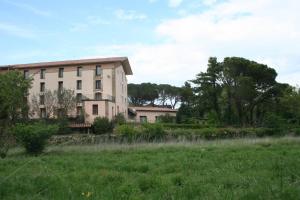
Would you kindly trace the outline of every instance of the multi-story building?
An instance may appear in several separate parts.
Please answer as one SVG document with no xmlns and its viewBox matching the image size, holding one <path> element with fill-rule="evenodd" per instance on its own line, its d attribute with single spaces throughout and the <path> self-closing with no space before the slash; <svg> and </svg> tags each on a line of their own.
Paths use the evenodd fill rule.
<svg viewBox="0 0 300 200">
<path fill-rule="evenodd" d="M 8 65 L 0 67 L 0 71 L 4 72 L 8 70 L 19 70 L 23 72 L 25 77 L 31 77 L 33 80 L 28 99 L 30 101 L 33 96 L 38 96 L 41 102 L 45 98 L 44 93 L 47 90 L 58 90 L 62 88 L 69 89 L 74 91 L 78 101 L 77 106 L 72 115 L 75 115 L 84 111 L 85 113 L 85 121 L 89 123 L 93 122 L 95 117 L 101 116 L 111 119 L 120 112 L 127 118 L 128 103 L 127 100 L 127 80 L 126 75 L 132 75 L 131 67 L 127 57 L 113 57 L 111 58 L 84 59 L 78 60 L 72 60 L 52 62 L 46 62 L 27 64 Z M 45 117 L 46 109 L 44 105 L 40 105 L 40 111 L 38 115 L 37 113 L 32 117 Z"/>
</svg>

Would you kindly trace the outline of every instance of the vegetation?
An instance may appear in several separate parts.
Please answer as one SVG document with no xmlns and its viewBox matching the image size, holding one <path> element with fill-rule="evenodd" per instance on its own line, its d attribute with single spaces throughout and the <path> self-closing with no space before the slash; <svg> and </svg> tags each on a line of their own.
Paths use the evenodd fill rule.
<svg viewBox="0 0 300 200">
<path fill-rule="evenodd" d="M 94 135 L 95 134 L 100 134 L 111 133 L 113 129 L 113 124 L 108 118 L 104 117 L 98 117 L 94 119 L 93 128 Z"/>
<path fill-rule="evenodd" d="M 36 155 L 42 153 L 48 140 L 52 135 L 57 134 L 58 130 L 58 126 L 54 125 L 47 125 L 43 123 L 36 123 L 32 124 L 18 124 L 13 128 L 13 132 L 18 142 L 19 141 L 25 148 L 27 153 Z"/>
<path fill-rule="evenodd" d="M 148 104 L 153 105 L 157 104 L 163 106 L 168 106 L 172 108 L 176 107 L 180 101 L 180 93 L 181 89 L 179 87 L 173 86 L 167 84 L 163 84 L 159 85 L 150 83 L 144 83 L 140 84 L 128 84 L 128 93 L 129 103 L 136 106 L 140 106 Z"/>
<path fill-rule="evenodd" d="M 0 75 L 0 86 L 1 84 L 0 91 L 0 156 L 4 159 L 9 148 L 14 142 L 14 140 L 9 130 L 15 123 L 21 119 L 28 119 L 28 112 L 29 108 L 27 102 L 26 96 L 28 95 L 28 91 L 31 86 L 31 79 L 25 79 L 23 75 L 19 72 L 15 71 L 10 71 Z"/>
<path fill-rule="evenodd" d="M 6 159 L 1 161 L 0 170 L 0 199 L 8 199 L 99 199 L 196 199 L 200 197 L 205 199 L 297 199 L 300 195 L 300 166 L 299 157 L 300 151 L 299 138 L 287 139 L 233 140 L 227 140 L 194 144 L 157 144 L 129 145 L 70 146 L 52 147 L 45 155 L 30 158 L 16 149 Z"/>
<path fill-rule="evenodd" d="M 70 114 L 70 113 L 75 111 L 77 101 L 74 90 L 66 89 L 63 88 L 59 90 L 50 91 L 52 90 L 45 90 L 44 95 L 43 102 L 41 102 L 41 96 L 38 97 L 34 94 L 31 100 L 31 115 L 35 115 L 41 116 L 40 110 L 40 106 L 42 103 L 45 107 L 45 118 L 56 117 L 63 118 L 67 118 Z"/>
</svg>

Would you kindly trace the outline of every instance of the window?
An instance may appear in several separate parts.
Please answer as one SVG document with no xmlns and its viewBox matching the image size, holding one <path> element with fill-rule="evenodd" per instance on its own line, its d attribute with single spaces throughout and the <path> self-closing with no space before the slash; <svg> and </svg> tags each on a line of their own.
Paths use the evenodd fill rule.
<svg viewBox="0 0 300 200">
<path fill-rule="evenodd" d="M 63 90 L 63 81 L 59 81 L 58 84 L 58 90 L 59 92 Z"/>
<path fill-rule="evenodd" d="M 81 90 L 82 88 L 82 81 L 81 80 L 77 80 L 77 90 Z"/>
<path fill-rule="evenodd" d="M 119 106 L 117 106 L 117 114 L 119 114 Z"/>
<path fill-rule="evenodd" d="M 59 70 L 58 77 L 61 78 L 63 77 L 64 68 L 59 68 Z"/>
<path fill-rule="evenodd" d="M 40 95 L 40 105 L 44 105 L 45 103 L 45 96 L 44 95 Z"/>
<path fill-rule="evenodd" d="M 98 65 L 97 64 L 95 72 L 96 76 L 100 76 L 101 74 L 101 67 L 102 66 Z"/>
<path fill-rule="evenodd" d="M 96 104 L 95 103 L 92 107 L 92 111 L 93 115 L 98 115 L 98 105 Z"/>
<path fill-rule="evenodd" d="M 147 116 L 140 116 L 140 122 L 142 123 L 146 123 L 147 121 Z"/>
<path fill-rule="evenodd" d="M 78 106 L 76 109 L 76 112 L 77 116 L 81 115 L 82 113 L 82 107 Z"/>
<path fill-rule="evenodd" d="M 40 84 L 40 92 L 45 92 L 45 84 L 46 83 L 42 82 Z"/>
<path fill-rule="evenodd" d="M 46 118 L 46 109 L 44 108 L 40 108 L 40 117 L 42 118 Z"/>
<path fill-rule="evenodd" d="M 100 92 L 96 92 L 98 93 L 95 93 L 95 100 L 101 100 L 102 98 L 102 96 Z"/>
<path fill-rule="evenodd" d="M 81 93 L 77 93 L 76 97 L 77 103 L 81 103 L 82 101 L 82 94 Z"/>
<path fill-rule="evenodd" d="M 95 83 L 95 88 L 97 89 L 101 89 L 101 80 L 96 80 Z"/>
<path fill-rule="evenodd" d="M 24 70 L 24 78 L 27 79 L 29 78 L 29 70 Z"/>
<path fill-rule="evenodd" d="M 41 69 L 40 72 L 40 79 L 45 79 L 45 75 L 46 69 Z"/>
<path fill-rule="evenodd" d="M 77 67 L 77 76 L 80 77 L 82 76 L 82 67 Z"/>
</svg>

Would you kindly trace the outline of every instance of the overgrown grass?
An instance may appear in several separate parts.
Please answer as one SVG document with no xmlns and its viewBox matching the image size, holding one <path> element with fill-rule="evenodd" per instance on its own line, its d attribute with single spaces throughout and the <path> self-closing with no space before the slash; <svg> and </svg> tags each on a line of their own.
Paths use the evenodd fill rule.
<svg viewBox="0 0 300 200">
<path fill-rule="evenodd" d="M 194 143 L 172 143 L 117 145 L 71 146 L 51 146 L 46 153 L 38 157 L 27 156 L 19 149 L 12 150 L 7 158 L 0 161 L 0 199 L 131 199 L 298 199 L 300 195 L 300 138 L 265 138 L 261 139 L 246 139 L 205 141 Z"/>
</svg>

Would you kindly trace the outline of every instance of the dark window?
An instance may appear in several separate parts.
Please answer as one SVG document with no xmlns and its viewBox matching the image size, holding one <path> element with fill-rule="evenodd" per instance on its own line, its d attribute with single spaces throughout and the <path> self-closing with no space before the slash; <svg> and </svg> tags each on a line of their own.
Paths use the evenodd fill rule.
<svg viewBox="0 0 300 200">
<path fill-rule="evenodd" d="M 80 77 L 82 76 L 82 67 L 77 67 L 77 76 Z"/>
<path fill-rule="evenodd" d="M 117 114 L 119 114 L 119 106 L 117 106 Z"/>
<path fill-rule="evenodd" d="M 63 77 L 64 68 L 59 68 L 59 70 L 58 77 L 61 78 Z"/>
<path fill-rule="evenodd" d="M 58 91 L 62 91 L 63 89 L 63 81 L 59 81 L 58 84 Z"/>
<path fill-rule="evenodd" d="M 81 93 L 77 93 L 76 98 L 76 99 L 78 103 L 82 102 L 82 94 Z"/>
<path fill-rule="evenodd" d="M 46 109 L 44 108 L 40 108 L 40 117 L 42 118 L 46 118 Z"/>
<path fill-rule="evenodd" d="M 24 70 L 24 78 L 27 79 L 29 78 L 29 70 Z"/>
<path fill-rule="evenodd" d="M 101 100 L 102 98 L 102 97 L 101 93 L 97 92 L 96 94 L 95 92 L 95 100 Z"/>
<path fill-rule="evenodd" d="M 40 92 L 45 92 L 45 84 L 46 83 L 42 82 L 40 84 Z"/>
<path fill-rule="evenodd" d="M 140 116 L 140 122 L 142 123 L 146 123 L 147 121 L 147 116 Z"/>
<path fill-rule="evenodd" d="M 44 95 L 40 95 L 40 105 L 44 105 L 45 103 L 45 96 Z"/>
<path fill-rule="evenodd" d="M 101 72 L 101 67 L 102 66 L 98 65 L 97 64 L 95 72 L 96 76 L 100 76 L 102 71 Z"/>
<path fill-rule="evenodd" d="M 98 105 L 93 105 L 92 107 L 92 111 L 93 115 L 98 115 Z"/>
<path fill-rule="evenodd" d="M 46 69 L 41 69 L 40 72 L 40 79 L 45 79 L 45 75 Z"/>
<path fill-rule="evenodd" d="M 76 108 L 76 112 L 77 116 L 78 116 L 82 114 L 82 106 L 81 108 L 80 106 Z"/>
<path fill-rule="evenodd" d="M 97 89 L 101 89 L 101 80 L 96 80 L 95 83 L 95 88 Z"/>
<path fill-rule="evenodd" d="M 77 80 L 77 90 L 81 90 L 82 88 L 82 81 L 81 80 Z"/>
</svg>

